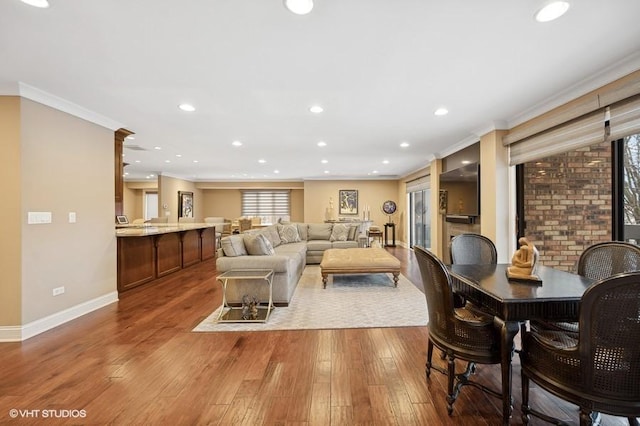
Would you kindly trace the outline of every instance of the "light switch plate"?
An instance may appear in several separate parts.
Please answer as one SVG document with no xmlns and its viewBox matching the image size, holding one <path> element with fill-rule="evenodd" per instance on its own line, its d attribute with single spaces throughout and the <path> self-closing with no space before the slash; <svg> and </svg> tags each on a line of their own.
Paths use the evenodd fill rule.
<svg viewBox="0 0 640 426">
<path fill-rule="evenodd" d="M 76 212 L 69 212 L 68 215 L 68 219 L 69 223 L 76 223 Z"/>
</svg>

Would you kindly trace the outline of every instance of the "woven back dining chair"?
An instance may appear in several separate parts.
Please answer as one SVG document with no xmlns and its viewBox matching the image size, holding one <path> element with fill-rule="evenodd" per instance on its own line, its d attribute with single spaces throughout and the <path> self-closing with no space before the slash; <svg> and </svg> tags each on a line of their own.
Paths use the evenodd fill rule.
<svg viewBox="0 0 640 426">
<path fill-rule="evenodd" d="M 610 277 L 616 274 L 629 272 L 640 271 L 640 246 L 626 242 L 614 241 L 608 241 L 595 244 L 589 247 L 583 251 L 577 263 L 577 273 L 588 278 L 599 280 Z M 532 327 L 538 329 L 545 329 L 561 331 L 578 332 L 578 322 L 548 322 L 539 320 L 530 322 Z"/>
<path fill-rule="evenodd" d="M 450 250 L 450 256 L 452 264 L 497 264 L 497 251 L 494 243 L 488 238 L 482 235 L 473 233 L 468 233 L 455 236 L 451 241 Z"/>
<path fill-rule="evenodd" d="M 428 310 L 429 321 L 428 325 L 429 333 L 427 344 L 426 376 L 428 381 L 432 369 L 448 376 L 447 397 L 447 411 L 450 416 L 453 411 L 453 405 L 463 385 L 472 385 L 496 397 L 501 397 L 502 393 L 471 380 L 470 376 L 475 370 L 477 364 L 499 364 L 501 360 L 501 341 L 499 328 L 495 325 L 493 317 L 464 307 L 455 307 L 452 286 L 452 279 L 446 267 L 434 254 L 419 246 L 413 246 L 422 279 Z M 432 358 L 434 346 L 443 352 L 447 360 L 447 370 L 432 364 Z M 455 373 L 455 359 L 467 362 L 466 371 L 459 373 Z"/>
<path fill-rule="evenodd" d="M 630 425 L 638 425 L 637 418 L 640 414 L 640 272 L 633 273 L 614 275 L 590 286 L 581 299 L 578 333 L 532 329 L 523 333 L 520 353 L 522 381 L 522 419 L 525 425 L 529 422 L 530 414 L 558 425 L 557 419 L 531 408 L 529 401 L 529 384 L 531 380 L 547 391 L 580 407 L 580 426 L 592 425 L 598 412 L 627 417 Z"/>
</svg>

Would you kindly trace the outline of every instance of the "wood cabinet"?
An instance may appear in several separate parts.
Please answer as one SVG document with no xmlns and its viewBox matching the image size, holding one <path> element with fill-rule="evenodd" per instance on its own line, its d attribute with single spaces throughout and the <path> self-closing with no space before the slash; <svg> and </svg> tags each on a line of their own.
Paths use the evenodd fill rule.
<svg viewBox="0 0 640 426">
<path fill-rule="evenodd" d="M 118 271 L 118 291 L 122 292 L 140 285 L 152 282 L 187 267 L 215 257 L 216 247 L 215 228 L 207 224 L 169 225 L 165 227 L 158 226 L 148 227 L 129 227 L 117 229 Z"/>
</svg>

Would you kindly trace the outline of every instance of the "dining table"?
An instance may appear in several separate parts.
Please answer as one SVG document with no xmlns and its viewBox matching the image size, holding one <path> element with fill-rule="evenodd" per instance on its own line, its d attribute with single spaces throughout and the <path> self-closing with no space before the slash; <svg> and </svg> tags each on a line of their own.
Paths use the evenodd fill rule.
<svg viewBox="0 0 640 426">
<path fill-rule="evenodd" d="M 511 264 L 487 264 L 483 265 L 461 264 L 448 265 L 454 291 L 461 295 L 484 311 L 494 316 L 494 321 L 500 329 L 502 342 L 501 352 L 503 424 L 508 426 L 512 411 L 512 360 L 514 349 L 514 338 L 526 321 L 538 319 L 548 321 L 578 321 L 581 297 L 588 287 L 596 281 L 579 275 L 542 265 L 536 266 L 534 273 L 539 279 L 538 281 L 518 280 L 508 278 L 507 269 Z"/>
</svg>

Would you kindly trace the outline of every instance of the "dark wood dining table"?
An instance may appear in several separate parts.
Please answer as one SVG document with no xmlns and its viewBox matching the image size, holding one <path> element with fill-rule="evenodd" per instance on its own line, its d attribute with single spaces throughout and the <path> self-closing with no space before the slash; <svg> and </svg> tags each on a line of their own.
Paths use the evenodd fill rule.
<svg viewBox="0 0 640 426">
<path fill-rule="evenodd" d="M 508 279 L 506 272 L 509 264 L 469 265 L 449 265 L 449 271 L 453 279 L 454 290 L 476 305 L 494 316 L 496 324 L 501 329 L 502 343 L 502 356 L 503 424 L 508 425 L 512 410 L 511 402 L 512 388 L 512 359 L 514 348 L 514 338 L 520 329 L 521 324 L 528 320 L 541 319 L 552 321 L 577 321 L 581 297 L 594 280 L 571 273 L 540 265 L 536 267 L 535 274 L 540 278 L 541 283 L 517 281 Z"/>
</svg>

